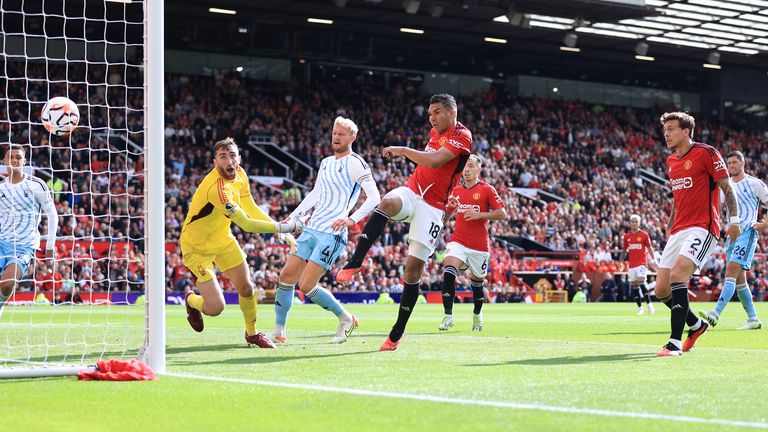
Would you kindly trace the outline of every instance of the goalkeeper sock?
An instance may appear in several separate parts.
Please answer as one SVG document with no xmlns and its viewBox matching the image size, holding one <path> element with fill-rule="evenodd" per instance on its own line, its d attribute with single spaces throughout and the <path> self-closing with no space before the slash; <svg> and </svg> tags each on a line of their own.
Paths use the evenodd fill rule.
<svg viewBox="0 0 768 432">
<path fill-rule="evenodd" d="M 287 321 L 287 316 L 292 305 L 294 293 L 294 285 L 290 284 L 279 283 L 275 296 L 275 316 L 276 314 L 275 322 L 277 326 L 284 328 Z"/>
<path fill-rule="evenodd" d="M 187 299 L 187 303 L 194 309 L 199 311 L 203 314 L 204 299 L 201 295 L 195 294 L 194 293 L 189 295 Z"/>
<path fill-rule="evenodd" d="M 246 333 L 249 335 L 253 335 L 257 333 L 256 329 L 257 313 L 257 297 L 255 293 L 253 296 L 245 297 L 238 294 L 239 301 L 239 305 L 245 321 Z"/>
<path fill-rule="evenodd" d="M 317 286 L 307 293 L 307 295 L 312 301 L 327 310 L 331 311 L 334 315 L 338 317 L 344 313 L 344 309 L 331 292 L 324 288 Z"/>
<path fill-rule="evenodd" d="M 363 233 L 359 236 L 357 245 L 351 258 L 344 268 L 357 268 L 362 267 L 363 260 L 375 241 L 381 236 L 390 218 L 386 213 L 377 208 L 370 214 L 368 222 L 364 225 Z"/>
</svg>

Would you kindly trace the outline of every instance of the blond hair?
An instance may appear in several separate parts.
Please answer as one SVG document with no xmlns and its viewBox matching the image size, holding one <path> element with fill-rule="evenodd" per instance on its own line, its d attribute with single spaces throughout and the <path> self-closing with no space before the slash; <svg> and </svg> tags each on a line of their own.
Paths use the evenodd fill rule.
<svg viewBox="0 0 768 432">
<path fill-rule="evenodd" d="M 348 128 L 350 131 L 352 136 L 357 136 L 359 130 L 358 127 L 351 119 L 339 116 L 334 120 L 334 125 L 339 125 Z"/>
</svg>

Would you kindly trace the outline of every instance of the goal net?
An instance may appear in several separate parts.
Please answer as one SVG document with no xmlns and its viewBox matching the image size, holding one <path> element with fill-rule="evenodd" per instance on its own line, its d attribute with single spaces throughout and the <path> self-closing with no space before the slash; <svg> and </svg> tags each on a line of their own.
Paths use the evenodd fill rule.
<svg viewBox="0 0 768 432">
<path fill-rule="evenodd" d="M 145 80 L 153 70 L 145 52 L 149 4 L 138 0 L 85 0 L 81 1 L 0 0 L 0 28 L 2 49 L 0 85 L 0 146 L 4 156 L 12 148 L 24 148 L 26 159 L 24 172 L 48 184 L 58 216 L 55 238 L 56 258 L 46 260 L 44 240 L 23 277 L 12 278 L 13 290 L 0 312 L 0 377 L 61 375 L 74 373 L 102 359 L 134 358 L 164 351 L 164 339 L 150 341 L 151 304 L 160 312 L 165 299 L 144 291 L 151 285 L 163 292 L 163 259 L 153 236 L 163 237 L 163 225 L 147 227 L 158 220 L 147 215 L 164 212 L 151 210 L 152 202 L 159 202 L 147 192 L 159 185 L 162 198 L 162 142 L 155 144 L 160 150 L 160 169 L 148 160 L 159 157 L 145 145 L 153 135 L 151 124 L 148 91 L 162 92 L 162 86 L 145 91 Z M 50 133 L 42 125 L 40 113 L 47 100 L 61 95 L 77 103 L 80 114 L 79 126 L 64 138 Z M 11 250 L 0 263 L 19 263 L 17 243 L 21 240 L 11 237 L 1 239 Z M 38 230 L 43 239 L 50 238 L 44 212 Z M 0 212 L 16 211 L 0 196 Z M 4 157 L 0 171 L 7 183 L 9 171 Z M 27 194 L 22 186 L 16 199 L 23 203 Z M 165 360 L 151 360 L 161 370 Z M 9 224 L 18 222 L 18 218 L 4 218 Z M 155 257 L 155 265 L 148 264 L 148 256 Z M 161 22 L 163 2 L 158 2 Z M 162 94 L 159 109 L 162 116 Z"/>
</svg>

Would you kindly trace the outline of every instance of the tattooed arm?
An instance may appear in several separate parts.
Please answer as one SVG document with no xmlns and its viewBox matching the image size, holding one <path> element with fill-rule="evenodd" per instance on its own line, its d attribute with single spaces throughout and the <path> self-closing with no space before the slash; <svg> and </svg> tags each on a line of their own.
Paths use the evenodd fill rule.
<svg viewBox="0 0 768 432">
<path fill-rule="evenodd" d="M 730 219 L 726 232 L 733 244 L 740 234 L 740 228 L 738 222 L 738 204 L 735 193 L 732 188 L 728 177 L 718 180 L 717 182 L 725 197 L 725 201 Z"/>
</svg>

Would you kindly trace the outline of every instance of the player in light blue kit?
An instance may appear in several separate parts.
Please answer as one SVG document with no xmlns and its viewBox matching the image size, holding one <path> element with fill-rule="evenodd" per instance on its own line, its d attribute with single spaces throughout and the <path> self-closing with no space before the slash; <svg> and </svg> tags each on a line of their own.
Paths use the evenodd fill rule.
<svg viewBox="0 0 768 432">
<path fill-rule="evenodd" d="M 0 177 L 0 316 L 6 302 L 12 295 L 18 281 L 26 275 L 40 243 L 40 235 L 38 228 L 41 218 L 41 210 L 45 212 L 47 220 L 46 251 L 46 259 L 54 258 L 56 232 L 58 224 L 58 215 L 49 189 L 43 181 L 37 177 L 24 173 L 22 169 L 26 163 L 25 150 L 19 146 L 12 146 L 5 152 L 4 163 L 7 168 L 7 177 Z"/>
<path fill-rule="evenodd" d="M 714 309 L 710 312 L 699 311 L 698 315 L 707 321 L 714 328 L 717 324 L 720 316 L 736 291 L 740 301 L 748 316 L 747 322 L 738 330 L 756 330 L 762 327 L 754 307 L 751 290 L 746 282 L 745 272 L 749 269 L 754 257 L 758 237 L 768 226 L 768 215 L 761 224 L 757 222 L 760 204 L 768 204 L 768 188 L 763 181 L 745 173 L 744 169 L 745 161 L 744 155 L 739 151 L 733 151 L 727 154 L 727 163 L 732 185 L 738 201 L 741 234 L 734 243 L 728 246 L 726 257 L 727 262 L 725 283 L 720 296 Z"/>
<path fill-rule="evenodd" d="M 347 246 L 347 230 L 368 215 L 380 203 L 380 195 L 369 166 L 360 156 L 350 149 L 357 136 L 358 128 L 352 120 L 337 116 L 332 131 L 332 147 L 334 155 L 321 160 L 314 188 L 291 214 L 288 219 L 297 218 L 311 211 L 311 215 L 302 234 L 297 240 L 297 252 L 289 256 L 281 272 L 275 298 L 276 325 L 274 332 L 268 336 L 275 342 L 285 343 L 287 316 L 292 304 L 295 285 L 315 303 L 338 316 L 339 322 L 337 333 L 330 343 L 344 343 L 358 324 L 356 317 L 345 310 L 331 292 L 317 285 L 320 279 L 331 267 Z M 348 214 L 357 201 L 362 189 L 367 196 L 362 205 L 352 215 Z"/>
</svg>

